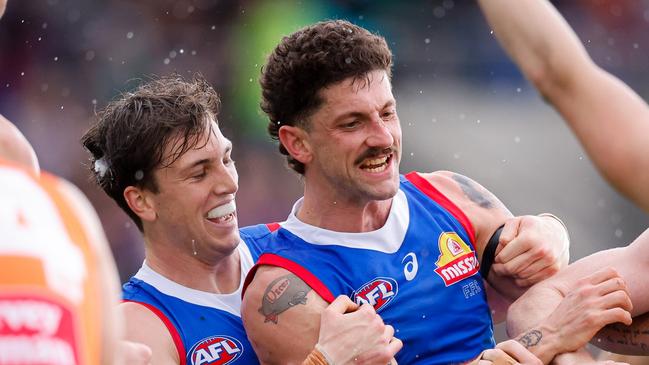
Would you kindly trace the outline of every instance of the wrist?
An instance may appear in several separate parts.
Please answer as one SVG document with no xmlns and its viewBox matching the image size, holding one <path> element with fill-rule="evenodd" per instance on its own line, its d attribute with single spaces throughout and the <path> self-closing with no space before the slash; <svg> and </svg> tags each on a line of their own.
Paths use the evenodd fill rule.
<svg viewBox="0 0 649 365">
<path fill-rule="evenodd" d="M 526 331 L 514 339 L 520 343 L 537 357 L 545 364 L 550 363 L 556 355 L 562 352 L 560 339 L 557 331 L 545 325 L 540 325 Z"/>
<path fill-rule="evenodd" d="M 314 348 L 308 356 L 303 362 L 302 365 L 334 365 L 333 361 L 329 358 L 327 354 L 318 343 Z"/>
</svg>

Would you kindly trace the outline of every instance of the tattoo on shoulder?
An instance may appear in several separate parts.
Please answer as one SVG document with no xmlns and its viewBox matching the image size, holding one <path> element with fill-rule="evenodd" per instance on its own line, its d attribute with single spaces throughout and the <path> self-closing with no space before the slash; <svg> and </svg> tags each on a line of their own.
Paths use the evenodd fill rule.
<svg viewBox="0 0 649 365">
<path fill-rule="evenodd" d="M 489 195 L 483 192 L 479 191 L 476 185 L 470 180 L 466 177 L 458 174 L 453 174 L 452 178 L 459 184 L 461 188 L 464 193 L 469 199 L 483 208 L 490 209 L 494 207 L 494 204 Z"/>
<path fill-rule="evenodd" d="M 307 300 L 306 295 L 312 290 L 308 285 L 294 274 L 289 274 L 276 279 L 269 284 L 264 293 L 262 300 L 262 304 L 258 311 L 265 317 L 264 323 L 269 322 L 278 323 L 278 315 L 282 313 L 290 308 L 299 304 L 306 305 Z"/>
<path fill-rule="evenodd" d="M 532 330 L 524 334 L 519 338 L 516 340 L 520 343 L 526 347 L 524 348 L 529 348 L 538 344 L 541 340 L 543 336 L 541 331 L 537 330 Z"/>
</svg>

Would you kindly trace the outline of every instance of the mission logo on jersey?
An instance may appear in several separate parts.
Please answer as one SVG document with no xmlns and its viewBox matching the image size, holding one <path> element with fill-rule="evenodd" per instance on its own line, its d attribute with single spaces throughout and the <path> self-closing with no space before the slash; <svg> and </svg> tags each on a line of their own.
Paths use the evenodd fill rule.
<svg viewBox="0 0 649 365">
<path fill-rule="evenodd" d="M 233 362 L 243 354 L 243 348 L 240 342 L 235 338 L 229 336 L 221 335 L 219 336 L 212 336 L 199 341 L 189 350 L 192 365 L 224 365 Z"/>
<path fill-rule="evenodd" d="M 437 268 L 434 270 L 442 279 L 447 287 L 475 274 L 479 268 L 479 263 L 474 252 L 470 248 L 456 232 L 443 232 L 439 238 L 438 243 L 440 254 L 436 263 Z"/>
<path fill-rule="evenodd" d="M 398 291 L 398 287 L 395 279 L 378 277 L 360 287 L 361 288 L 354 291 L 351 296 L 352 300 L 358 305 L 369 304 L 373 306 L 376 312 L 386 307 L 395 297 Z"/>
</svg>

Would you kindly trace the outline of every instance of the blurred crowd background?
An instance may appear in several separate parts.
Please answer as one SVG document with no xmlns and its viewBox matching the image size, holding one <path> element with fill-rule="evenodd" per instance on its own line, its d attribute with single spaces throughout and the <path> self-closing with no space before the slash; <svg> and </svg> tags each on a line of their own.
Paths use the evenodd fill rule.
<svg viewBox="0 0 649 365">
<path fill-rule="evenodd" d="M 519 73 L 499 47 L 473 0 L 392 1 L 372 0 L 329 1 L 303 0 L 253 1 L 215 0 L 9 0 L 6 16 L 0 22 L 0 113 L 13 120 L 33 143 L 43 168 L 75 182 L 89 197 L 99 213 L 124 281 L 140 267 L 144 250 L 137 227 L 90 181 L 88 157 L 78 140 L 94 121 L 95 113 L 116 96 L 152 76 L 176 73 L 190 77 L 201 72 L 222 96 L 221 128 L 232 141 L 241 183 L 237 203 L 240 225 L 283 220 L 302 189 L 298 178 L 288 170 L 265 131 L 266 120 L 260 112 L 258 76 L 265 57 L 280 37 L 317 20 L 343 18 L 386 36 L 395 56 L 393 85 L 405 139 L 401 172 L 446 169 L 466 174 L 492 191 L 516 214 L 551 212 L 563 218 L 572 235 L 572 260 L 608 247 L 625 245 L 647 227 L 648 217 L 609 187 L 597 173 L 568 128 Z M 649 0 L 574 0 L 555 3 L 577 32 L 596 62 L 624 80 L 646 100 L 649 96 Z"/>
</svg>

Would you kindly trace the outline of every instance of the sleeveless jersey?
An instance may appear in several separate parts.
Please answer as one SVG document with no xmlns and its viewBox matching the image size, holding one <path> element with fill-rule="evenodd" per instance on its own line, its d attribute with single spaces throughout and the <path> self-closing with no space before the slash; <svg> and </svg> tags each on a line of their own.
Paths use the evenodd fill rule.
<svg viewBox="0 0 649 365">
<path fill-rule="evenodd" d="M 88 230 L 79 218 L 73 204 L 62 191 L 63 181 L 51 175 L 44 173 L 39 177 L 12 165 L 0 162 L 0 294 L 0 364 L 92 365 L 101 363 L 101 337 L 104 324 L 99 289 L 98 255 L 90 241 Z"/>
<path fill-rule="evenodd" d="M 178 352 L 181 365 L 222 365 L 226 364 L 241 365 L 255 365 L 259 364 L 254 351 L 246 336 L 240 314 L 241 298 L 241 291 L 246 275 L 259 255 L 259 249 L 252 245 L 245 245 L 246 236 L 242 233 L 242 241 L 238 246 L 241 263 L 241 284 L 235 292 L 228 294 L 214 294 L 185 287 L 168 279 L 154 271 L 144 262 L 142 267 L 123 287 L 123 296 L 125 301 L 137 302 L 147 307 L 161 319 L 171 334 Z"/>
<path fill-rule="evenodd" d="M 295 215 L 302 201 L 297 202 L 289 218 L 284 223 L 244 228 L 262 246 L 264 252 L 247 278 L 251 280 L 258 265 L 272 265 L 282 267 L 297 275 L 324 299 L 330 303 L 338 295 L 347 295 L 358 304 L 367 303 L 373 305 L 386 323 L 395 327 L 395 335 L 405 344 L 396 357 L 400 364 L 459 364 L 475 358 L 482 350 L 494 347 L 492 322 L 474 245 L 475 241 L 473 228 L 463 212 L 426 180 L 415 172 L 401 177 L 400 189 L 393 200 L 391 210 L 384 226 L 376 231 L 360 233 L 343 233 L 326 230 L 300 222 Z"/>
</svg>

